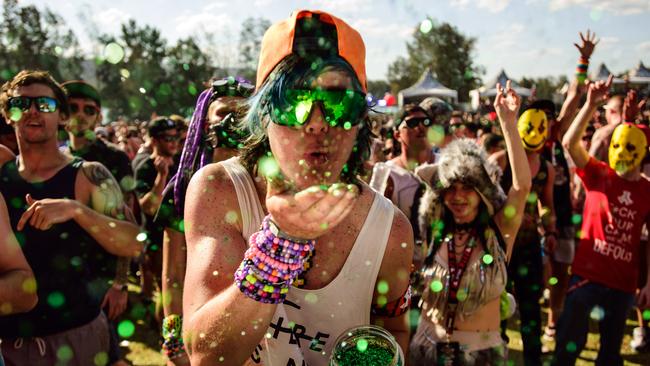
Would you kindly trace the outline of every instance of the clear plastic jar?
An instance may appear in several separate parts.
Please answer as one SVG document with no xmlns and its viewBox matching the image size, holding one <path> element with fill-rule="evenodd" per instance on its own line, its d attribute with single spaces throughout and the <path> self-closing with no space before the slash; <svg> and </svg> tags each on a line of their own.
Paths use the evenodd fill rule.
<svg viewBox="0 0 650 366">
<path fill-rule="evenodd" d="M 403 352 L 393 335 L 383 328 L 375 325 L 365 325 L 352 328 L 342 333 L 337 339 L 330 358 L 330 366 L 400 366 L 404 365 L 404 357 Z"/>
</svg>

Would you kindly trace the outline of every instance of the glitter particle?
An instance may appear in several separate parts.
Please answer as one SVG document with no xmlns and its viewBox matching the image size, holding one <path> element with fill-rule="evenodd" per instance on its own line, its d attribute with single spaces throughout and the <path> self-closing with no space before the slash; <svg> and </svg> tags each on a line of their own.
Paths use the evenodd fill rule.
<svg viewBox="0 0 650 366">
<path fill-rule="evenodd" d="M 441 281 L 437 280 L 433 280 L 435 281 L 432 281 L 430 287 L 433 292 L 439 292 L 443 289 L 443 285 Z"/>
<path fill-rule="evenodd" d="M 117 330 L 119 335 L 123 338 L 128 338 L 132 336 L 134 334 L 135 328 L 134 323 L 129 320 L 123 320 L 125 321 L 121 321 L 118 325 L 118 329 Z"/>
</svg>

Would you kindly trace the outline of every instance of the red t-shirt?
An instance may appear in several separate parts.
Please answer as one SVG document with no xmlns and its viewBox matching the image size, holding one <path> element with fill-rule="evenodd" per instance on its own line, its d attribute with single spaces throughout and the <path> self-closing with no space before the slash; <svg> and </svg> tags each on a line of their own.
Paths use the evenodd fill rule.
<svg viewBox="0 0 650 366">
<path fill-rule="evenodd" d="M 637 287 L 640 259 L 640 239 L 642 227 L 650 211 L 650 181 L 643 178 L 637 181 L 631 181 L 621 178 L 605 163 L 591 157 L 585 168 L 576 170 L 585 187 L 586 195 L 583 217 L 581 238 L 572 267 L 572 272 L 591 281 L 616 289 L 630 293 L 634 293 Z"/>
</svg>

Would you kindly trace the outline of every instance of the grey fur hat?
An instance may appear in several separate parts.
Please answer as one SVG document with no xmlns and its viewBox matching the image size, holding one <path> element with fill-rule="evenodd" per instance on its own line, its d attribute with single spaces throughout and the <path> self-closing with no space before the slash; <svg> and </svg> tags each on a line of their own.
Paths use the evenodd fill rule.
<svg viewBox="0 0 650 366">
<path fill-rule="evenodd" d="M 474 187 L 477 192 L 487 207 L 489 214 L 492 215 L 503 207 L 507 198 L 499 183 L 502 173 L 498 165 L 488 160 L 486 151 L 473 140 L 469 139 L 456 139 L 443 148 L 435 165 L 431 166 L 427 174 L 427 180 L 430 184 L 421 201 L 419 209 L 420 229 L 424 230 L 440 216 L 442 208 L 442 193 L 454 183 L 459 182 Z"/>
</svg>

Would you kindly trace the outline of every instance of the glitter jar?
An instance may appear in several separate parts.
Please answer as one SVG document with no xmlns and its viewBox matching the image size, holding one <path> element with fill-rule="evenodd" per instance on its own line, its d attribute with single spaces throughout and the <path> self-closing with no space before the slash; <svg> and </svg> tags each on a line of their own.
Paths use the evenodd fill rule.
<svg viewBox="0 0 650 366">
<path fill-rule="evenodd" d="M 329 366 L 400 366 L 404 365 L 404 357 L 403 352 L 393 335 L 383 328 L 375 325 L 364 325 L 349 329 L 341 334 L 336 341 L 330 359 Z"/>
</svg>

